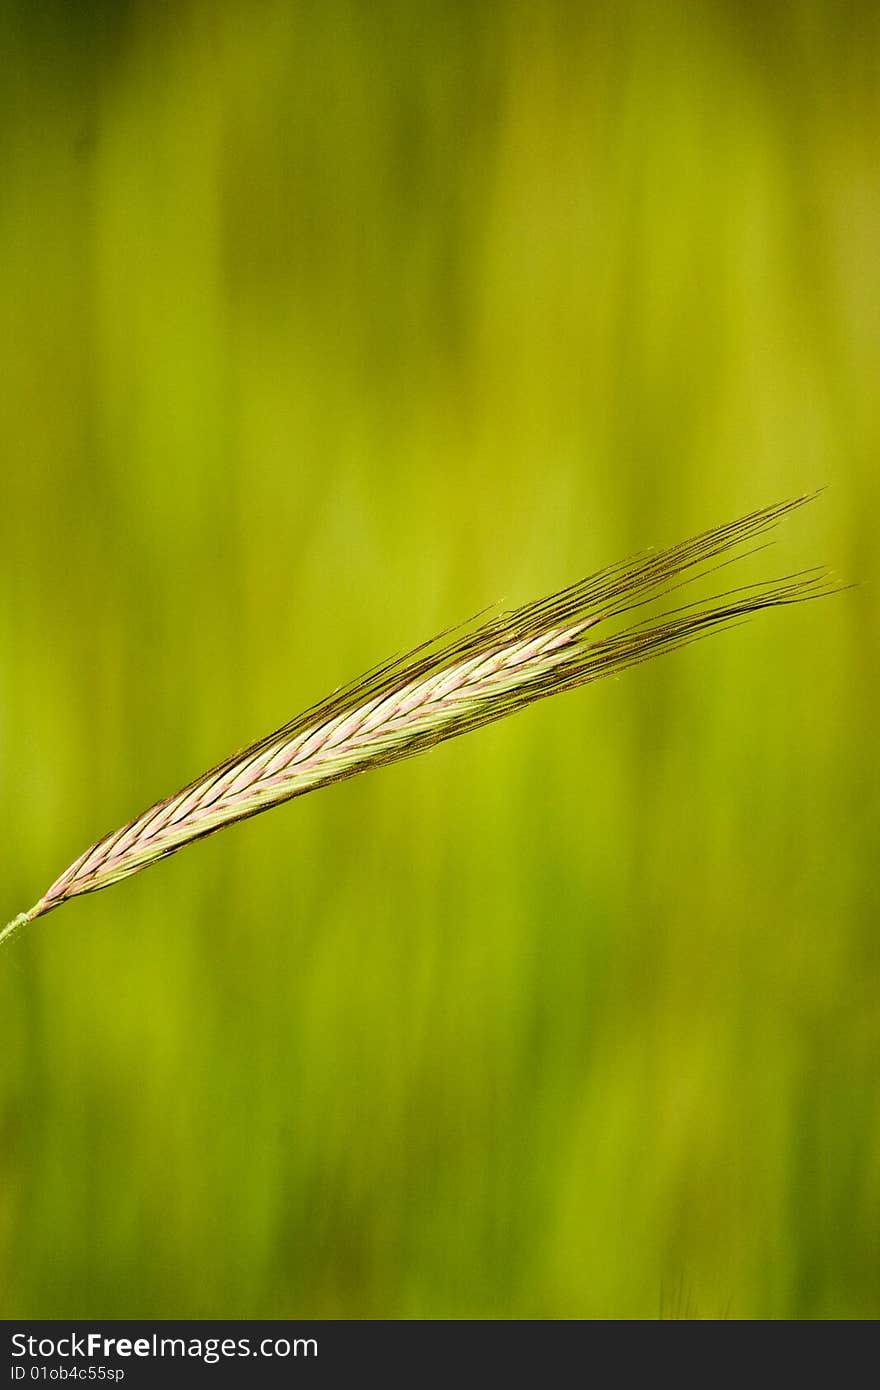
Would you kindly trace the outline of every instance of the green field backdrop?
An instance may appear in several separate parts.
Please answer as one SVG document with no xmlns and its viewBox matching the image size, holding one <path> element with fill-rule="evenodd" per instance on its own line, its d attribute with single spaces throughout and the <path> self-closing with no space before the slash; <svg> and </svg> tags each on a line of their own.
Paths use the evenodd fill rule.
<svg viewBox="0 0 880 1390">
<path fill-rule="evenodd" d="M 492 602 L 534 599 L 610 561 L 816 486 L 830 486 L 742 571 L 745 579 L 827 561 L 860 585 L 837 598 L 767 617 L 588 691 L 561 697 L 430 755 L 294 802 L 30 927 L 0 953 L 0 1313 L 3 1317 L 814 1318 L 880 1316 L 880 777 L 878 767 L 880 409 L 880 8 L 846 3 L 465 3 L 313 0 L 2 3 L 0 38 L 0 924 L 31 905 L 86 844 L 369 665 Z"/>
</svg>

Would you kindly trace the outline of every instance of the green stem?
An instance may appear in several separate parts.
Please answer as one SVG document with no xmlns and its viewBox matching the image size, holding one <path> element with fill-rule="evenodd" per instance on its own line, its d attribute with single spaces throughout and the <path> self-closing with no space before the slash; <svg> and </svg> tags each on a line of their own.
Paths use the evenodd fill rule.
<svg viewBox="0 0 880 1390">
<path fill-rule="evenodd" d="M 16 930 L 30 921 L 31 917 L 31 913 L 22 913 L 6 925 L 0 932 L 0 946 L 11 937 Z"/>
</svg>

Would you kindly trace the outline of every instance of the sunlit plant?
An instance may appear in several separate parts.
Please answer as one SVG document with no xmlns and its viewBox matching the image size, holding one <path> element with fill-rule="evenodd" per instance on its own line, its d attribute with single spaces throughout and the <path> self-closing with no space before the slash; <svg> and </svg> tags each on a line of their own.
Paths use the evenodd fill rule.
<svg viewBox="0 0 880 1390">
<path fill-rule="evenodd" d="M 644 619 L 639 611 L 652 600 L 679 594 L 684 586 L 755 550 L 780 519 L 809 499 L 802 497 L 757 511 L 666 549 L 646 552 L 610 566 L 545 599 L 487 618 L 483 615 L 373 669 L 93 844 L 60 875 L 29 912 L 19 915 L 0 932 L 0 941 L 73 897 L 110 886 L 226 826 L 301 795 L 375 767 L 423 752 L 441 742 L 523 709 L 538 700 L 614 674 L 765 610 L 828 594 L 834 588 L 825 569 L 816 569 L 726 590 L 708 601 L 676 602 L 659 617 Z"/>
</svg>

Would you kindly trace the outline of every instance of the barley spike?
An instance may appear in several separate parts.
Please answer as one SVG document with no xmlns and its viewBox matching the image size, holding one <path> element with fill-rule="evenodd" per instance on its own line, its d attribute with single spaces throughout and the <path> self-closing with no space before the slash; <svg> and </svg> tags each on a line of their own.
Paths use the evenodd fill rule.
<svg viewBox="0 0 880 1390">
<path fill-rule="evenodd" d="M 814 568 L 783 578 L 730 589 L 707 601 L 680 603 L 653 620 L 633 616 L 641 607 L 764 547 L 766 534 L 787 514 L 810 499 L 804 496 L 757 511 L 667 549 L 647 551 L 598 572 L 549 597 L 487 619 L 483 615 L 373 669 L 264 738 L 231 757 L 87 849 L 59 877 L 29 912 L 16 917 L 0 934 L 0 941 L 73 897 L 98 890 L 134 874 L 192 842 L 292 798 L 372 768 L 408 757 L 521 709 L 535 701 L 621 671 L 741 621 L 760 610 L 792 604 L 836 591 L 826 571 Z"/>
</svg>

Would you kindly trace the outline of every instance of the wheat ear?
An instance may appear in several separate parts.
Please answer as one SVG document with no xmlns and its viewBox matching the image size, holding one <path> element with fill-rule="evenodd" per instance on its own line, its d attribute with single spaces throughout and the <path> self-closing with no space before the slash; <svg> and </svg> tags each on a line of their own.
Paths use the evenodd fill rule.
<svg viewBox="0 0 880 1390">
<path fill-rule="evenodd" d="M 620 631 L 612 631 L 615 621 L 760 547 L 768 531 L 785 515 L 809 499 L 802 497 L 761 510 L 664 550 L 647 552 L 605 569 L 545 599 L 480 622 L 478 618 L 376 668 L 258 742 L 231 757 L 90 847 L 56 880 L 34 907 L 0 931 L 0 940 L 73 897 L 109 886 L 231 823 L 328 784 L 411 755 L 521 709 L 539 699 L 615 673 L 743 619 L 761 609 L 782 606 L 828 593 L 831 587 L 825 570 L 808 570 L 786 578 L 728 590 L 709 601 L 679 605 L 653 621 L 629 618 Z"/>
</svg>

